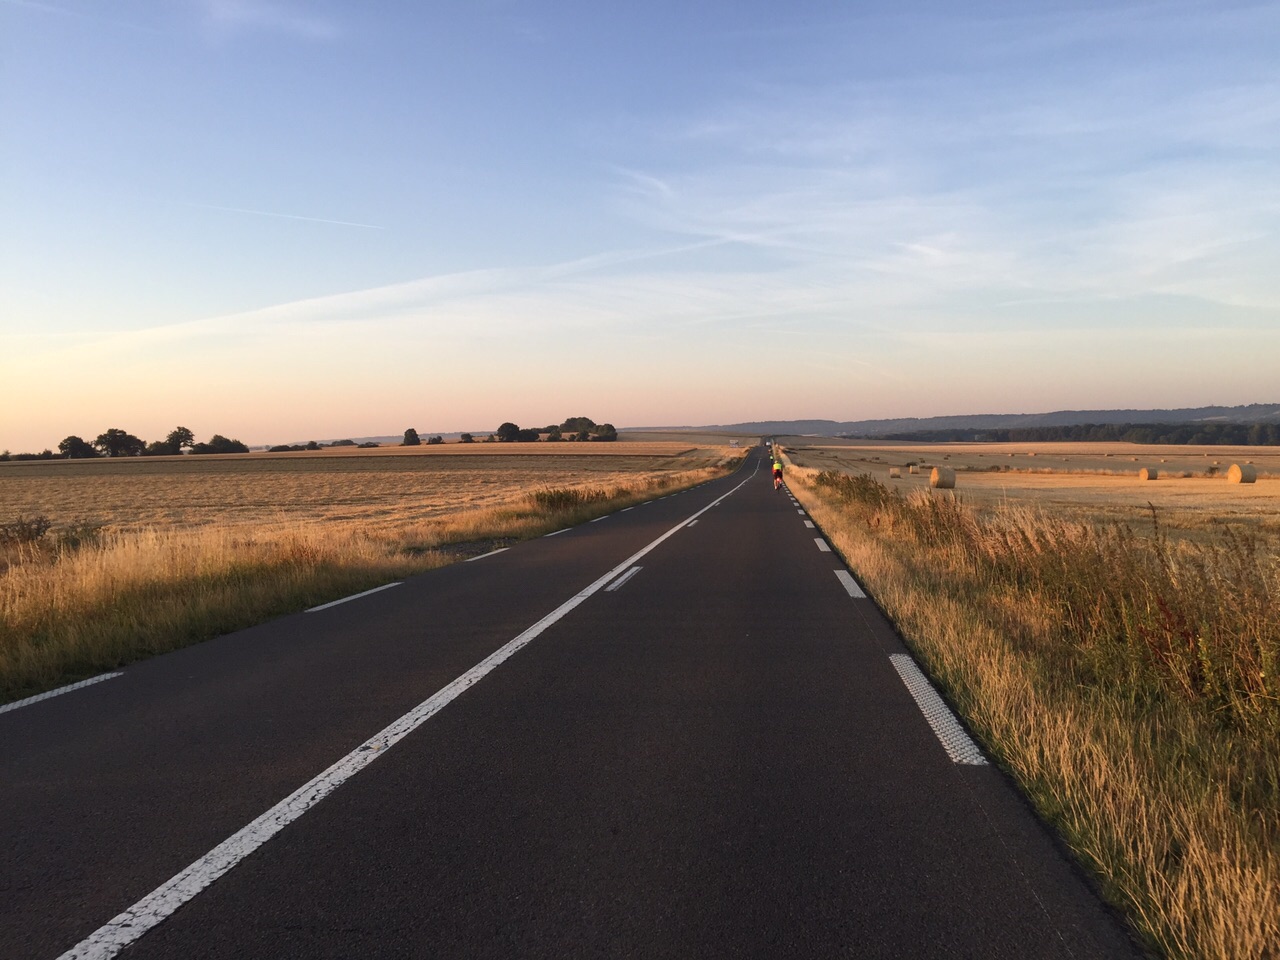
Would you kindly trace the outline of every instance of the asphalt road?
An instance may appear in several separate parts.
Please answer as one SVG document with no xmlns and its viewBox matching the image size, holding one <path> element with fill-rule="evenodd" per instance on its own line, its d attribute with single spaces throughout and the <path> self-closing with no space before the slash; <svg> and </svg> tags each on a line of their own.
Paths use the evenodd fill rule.
<svg viewBox="0 0 1280 960">
<path fill-rule="evenodd" d="M 906 650 L 785 490 L 775 492 L 755 453 L 738 475 L 324 609 L 298 614 L 126 668 L 122 675 L 0 715 L 0 958 L 571 957 L 848 957 L 1103 958 L 1141 955 L 996 767 L 987 765 L 945 713 L 912 697 Z"/>
</svg>

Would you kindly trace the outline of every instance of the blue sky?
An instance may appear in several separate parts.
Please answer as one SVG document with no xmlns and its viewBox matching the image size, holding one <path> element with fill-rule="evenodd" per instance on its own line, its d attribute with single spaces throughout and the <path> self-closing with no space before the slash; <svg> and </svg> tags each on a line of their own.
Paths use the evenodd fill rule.
<svg viewBox="0 0 1280 960">
<path fill-rule="evenodd" d="M 504 420 L 540 425 L 578 414 L 635 425 L 1276 402 L 1280 386 L 1280 4 L 1243 2 L 721 3 L 340 3 L 251 0 L 0 0 L 0 448 L 36 449 L 117 426 L 152 440 L 178 424 L 255 443 L 420 431 L 489 430 Z"/>
</svg>

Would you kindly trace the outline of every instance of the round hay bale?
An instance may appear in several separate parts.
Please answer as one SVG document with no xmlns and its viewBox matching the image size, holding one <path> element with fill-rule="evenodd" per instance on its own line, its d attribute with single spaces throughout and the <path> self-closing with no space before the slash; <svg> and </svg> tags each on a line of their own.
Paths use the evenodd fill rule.
<svg viewBox="0 0 1280 960">
<path fill-rule="evenodd" d="M 1232 464 L 1227 475 L 1228 481 L 1232 483 L 1252 483 L 1256 482 L 1256 468 L 1250 463 L 1244 464 Z"/>
<path fill-rule="evenodd" d="M 920 470 L 918 465 L 913 464 L 908 467 L 909 474 L 919 474 Z"/>
<path fill-rule="evenodd" d="M 891 467 L 889 470 L 889 477 L 892 479 L 896 479 L 901 477 L 901 472 L 900 468 L 896 467 Z"/>
<path fill-rule="evenodd" d="M 934 488 L 945 489 L 953 489 L 955 486 L 955 472 L 953 468 L 946 466 L 939 466 L 933 468 L 930 475 L 930 486 Z"/>
<path fill-rule="evenodd" d="M 1139 472 L 1139 478 L 1145 481 L 1158 479 L 1158 470 L 1153 467 L 1144 467 Z"/>
</svg>

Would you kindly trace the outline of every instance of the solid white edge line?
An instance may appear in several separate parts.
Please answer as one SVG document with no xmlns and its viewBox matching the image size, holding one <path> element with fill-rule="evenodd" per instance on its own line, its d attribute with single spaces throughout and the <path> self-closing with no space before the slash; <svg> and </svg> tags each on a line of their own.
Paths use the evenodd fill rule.
<svg viewBox="0 0 1280 960">
<path fill-rule="evenodd" d="M 818 549 L 822 552 L 831 552 L 831 548 L 823 538 L 820 537 L 813 539 Z"/>
<path fill-rule="evenodd" d="M 122 676 L 123 672 L 112 672 L 90 678 L 0 706 L 0 713 L 7 712 L 89 686 L 111 678 Z"/>
<path fill-rule="evenodd" d="M 62 955 L 57 960 L 109 960 L 175 912 L 288 825 L 461 694 L 624 571 L 685 527 L 687 520 L 675 526 L 598 579 L 529 628 L 390 725 L 123 912 L 117 915 Z M 745 484 L 746 480 L 692 516 L 693 520 L 734 493 Z"/>
<path fill-rule="evenodd" d="M 367 596 L 400 585 L 400 582 L 393 582 L 340 599 L 306 609 L 304 613 L 312 613 L 324 610 L 334 606 Z"/>
<path fill-rule="evenodd" d="M 986 759 L 911 657 L 905 654 L 891 654 L 890 658 L 894 667 L 949 757 L 954 763 L 964 765 L 987 765 Z"/>
<path fill-rule="evenodd" d="M 484 554 L 469 558 L 465 562 L 471 562 L 493 556 L 509 550 L 511 548 L 505 547 L 503 548 L 499 548 Z"/>
<path fill-rule="evenodd" d="M 617 590 L 638 573 L 642 568 L 638 566 L 633 566 L 605 588 L 605 592 L 613 592 Z"/>
<path fill-rule="evenodd" d="M 866 599 L 866 594 L 847 570 L 834 570 L 835 575 L 851 597 L 855 598 Z"/>
</svg>

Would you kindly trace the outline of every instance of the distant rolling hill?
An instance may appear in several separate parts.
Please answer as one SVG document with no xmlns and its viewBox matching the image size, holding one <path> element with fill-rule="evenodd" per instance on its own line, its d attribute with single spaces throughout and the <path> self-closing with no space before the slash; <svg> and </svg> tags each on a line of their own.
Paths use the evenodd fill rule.
<svg viewBox="0 0 1280 960">
<path fill-rule="evenodd" d="M 694 430 L 766 435 L 812 435 L 836 437 L 874 437 L 911 432 L 964 429 L 983 430 L 1104 424 L 1183 424 L 1208 422 L 1227 423 L 1280 423 L 1280 404 L 1250 404 L 1241 406 L 1216 406 L 1174 409 L 1146 409 L 1075 410 L 1028 414 L 981 414 L 852 421 L 808 420 L 748 422 L 731 424 L 673 427 L 628 427 L 621 430 L 650 431 Z"/>
</svg>

